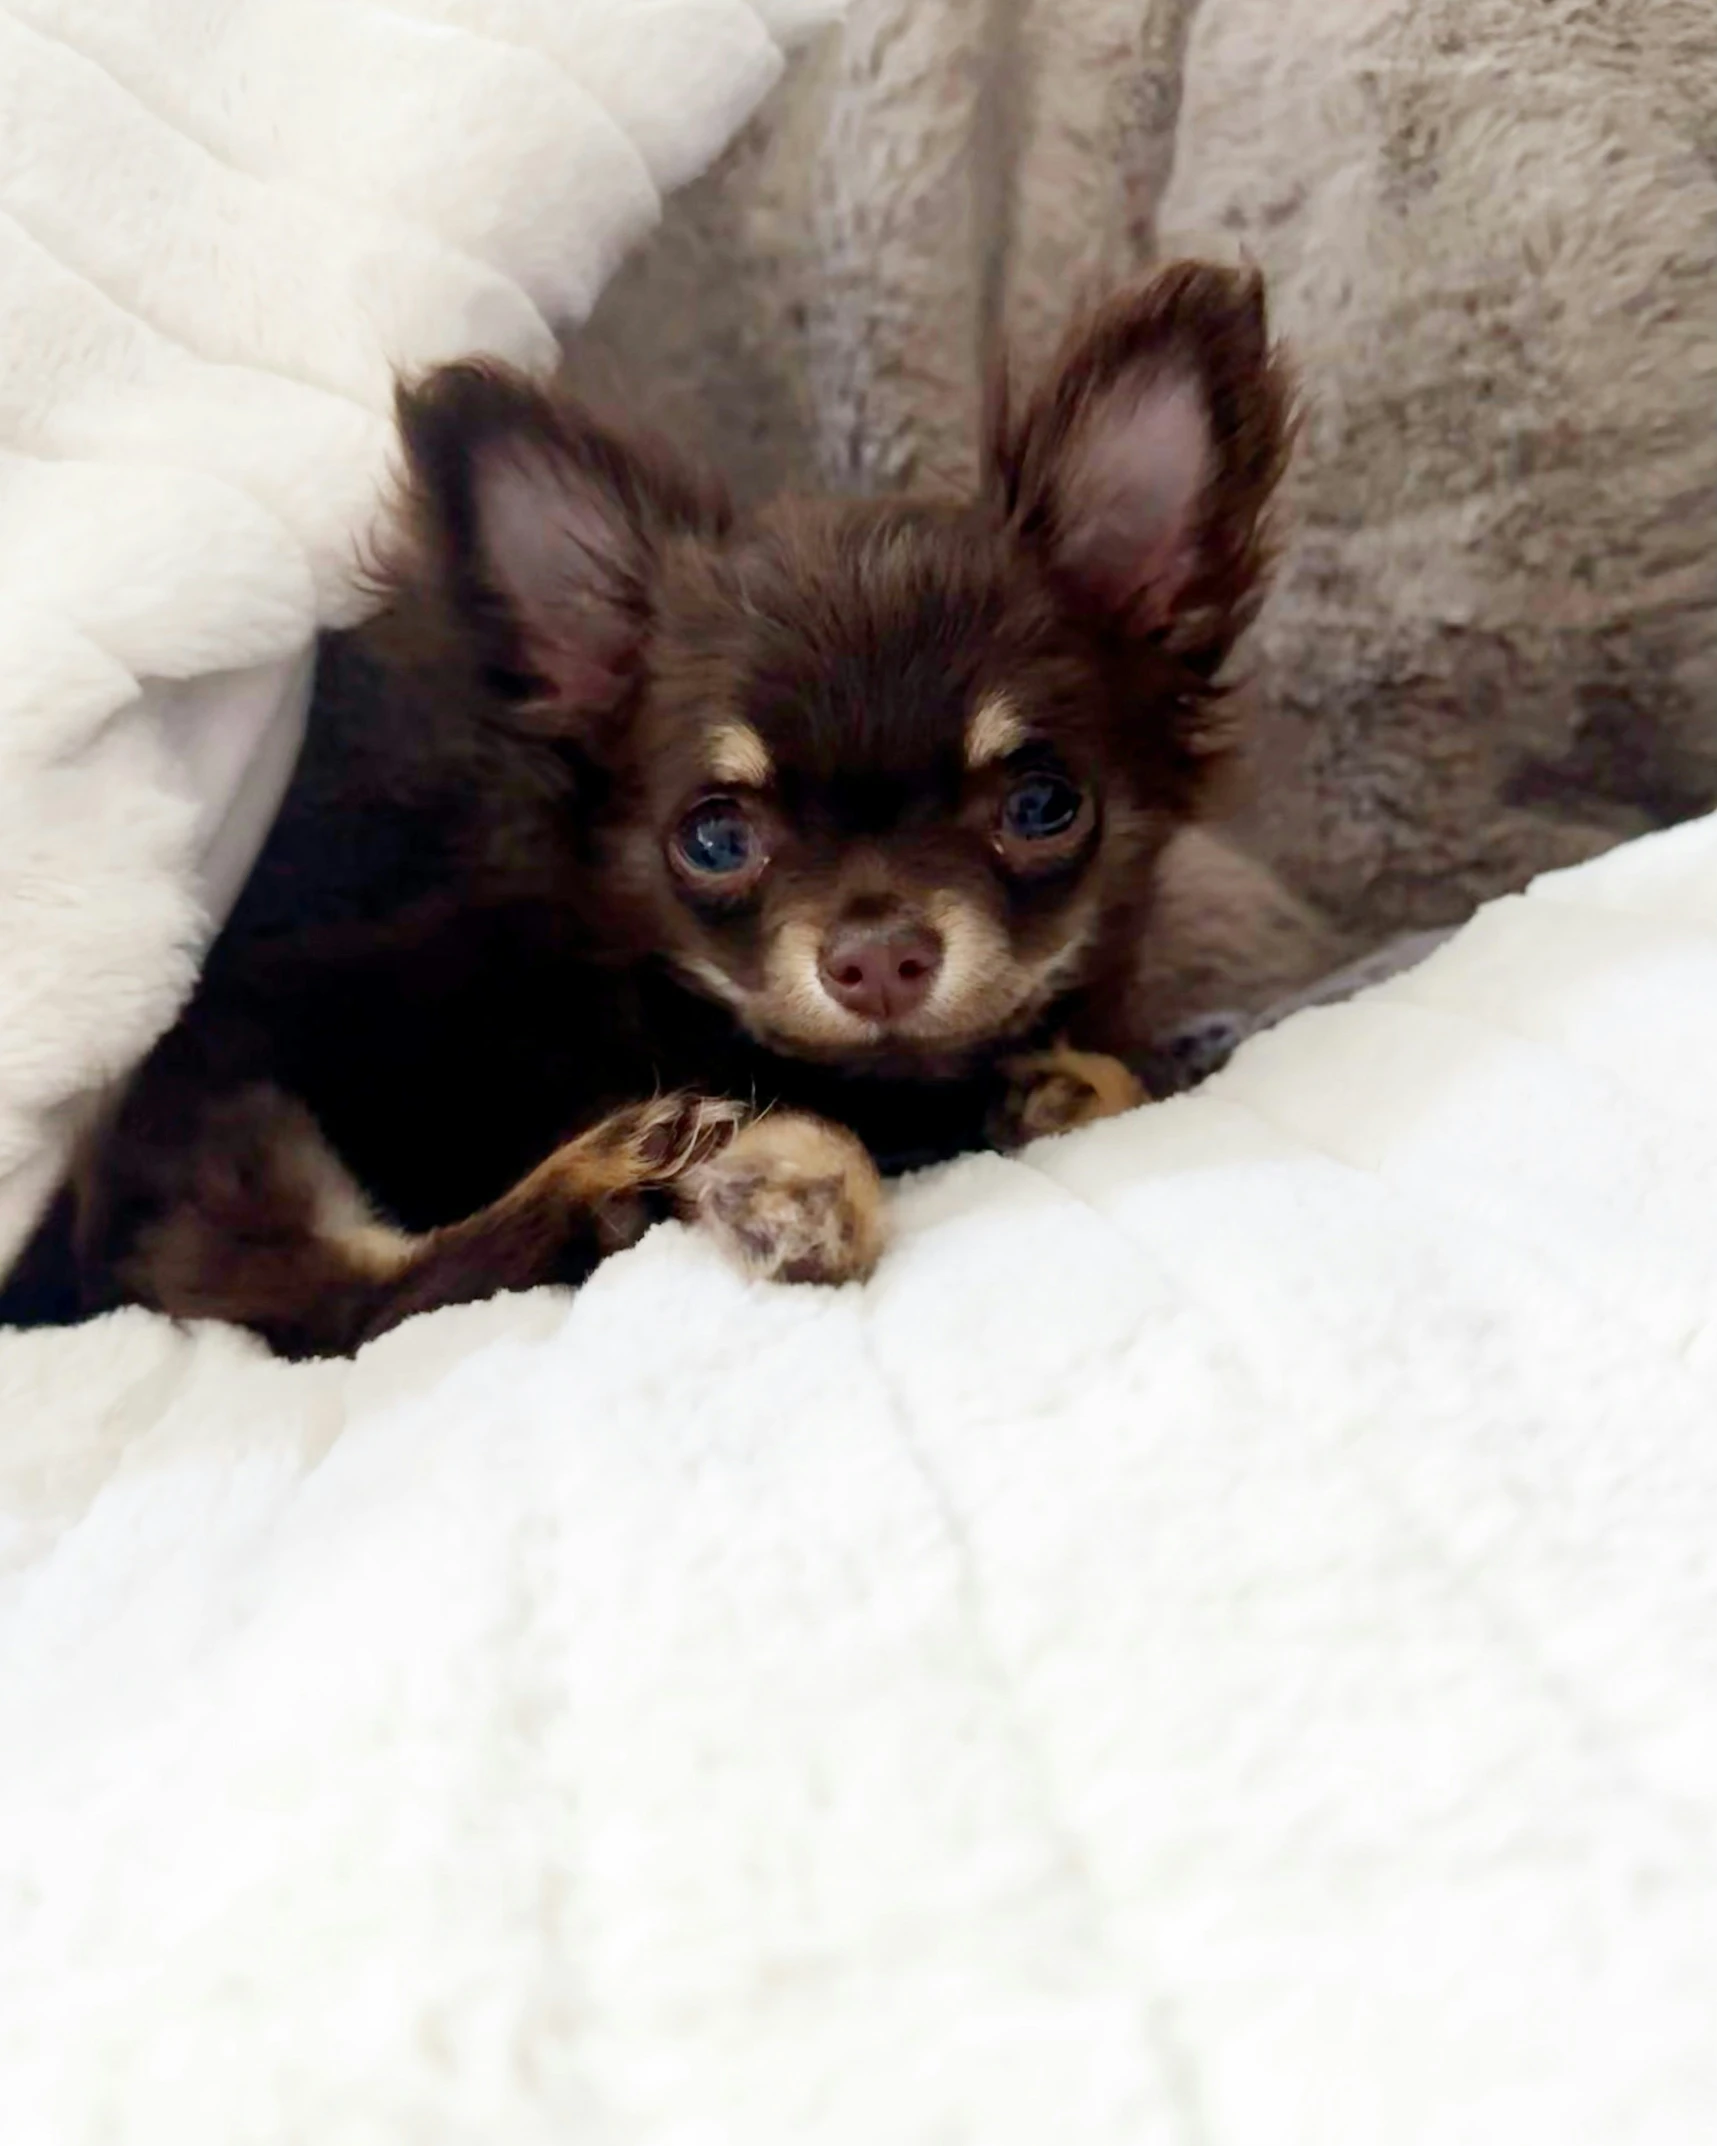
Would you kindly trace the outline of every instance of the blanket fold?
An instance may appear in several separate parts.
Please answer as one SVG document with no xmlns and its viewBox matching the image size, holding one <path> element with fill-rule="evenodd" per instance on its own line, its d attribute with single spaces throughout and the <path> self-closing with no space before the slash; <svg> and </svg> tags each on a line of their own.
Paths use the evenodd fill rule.
<svg viewBox="0 0 1717 2146">
<path fill-rule="evenodd" d="M 0 1264 L 22 1240 L 68 1102 L 133 1061 L 173 1012 L 240 857 L 210 852 L 247 762 L 208 733 L 227 727 L 281 780 L 303 695 L 295 660 L 319 627 L 352 621 L 365 607 L 359 554 L 388 474 L 391 380 L 460 354 L 489 353 L 540 371 L 556 362 L 555 329 L 580 321 L 623 253 L 657 217 L 661 197 L 719 150 L 780 72 L 783 44 L 828 12 L 796 0 L 754 7 L 741 0 L 427 0 L 384 6 L 356 0 L 8 0 L 0 10 L 0 423 Z M 248 674 L 234 713 L 200 691 L 176 721 L 146 685 Z M 268 809 L 248 796 L 238 817 L 254 836 Z"/>
</svg>

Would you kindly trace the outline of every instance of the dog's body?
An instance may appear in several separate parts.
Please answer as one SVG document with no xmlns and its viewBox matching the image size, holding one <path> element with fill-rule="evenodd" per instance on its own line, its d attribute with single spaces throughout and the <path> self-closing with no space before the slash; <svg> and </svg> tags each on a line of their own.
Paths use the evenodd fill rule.
<svg viewBox="0 0 1717 2146">
<path fill-rule="evenodd" d="M 307 745 L 280 819 L 188 1007 L 94 1138 L 55 1225 L 75 1242 L 79 1309 L 131 1299 L 247 1324 L 291 1355 L 347 1350 L 419 1308 L 583 1273 L 664 1205 L 698 1216 L 754 1273 L 831 1281 L 867 1272 L 882 1241 L 876 1172 L 1083 1121 L 1170 1084 L 1161 1046 L 1186 1017 L 1305 981 L 1323 953 L 1306 919 L 1193 825 L 1236 738 L 1214 675 L 1258 599 L 1267 504 L 1287 447 L 1286 391 L 1253 281 L 1184 267 L 1095 319 L 1021 416 L 999 415 L 988 491 L 966 506 L 780 507 L 738 526 L 720 495 L 664 456 L 493 370 L 452 367 L 400 401 L 411 490 L 378 624 L 325 645 Z"/>
</svg>

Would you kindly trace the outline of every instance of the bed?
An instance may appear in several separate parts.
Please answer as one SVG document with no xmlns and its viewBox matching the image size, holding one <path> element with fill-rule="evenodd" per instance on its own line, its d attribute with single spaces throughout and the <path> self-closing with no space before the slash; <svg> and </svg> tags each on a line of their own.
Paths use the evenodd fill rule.
<svg viewBox="0 0 1717 2146">
<path fill-rule="evenodd" d="M 80 1330 L 0 1334 L 0 2132 L 9 2146 L 564 2146 L 1523 2146 L 1692 2146 L 1711 2137 L 1717 2084 L 1717 820 L 1697 819 L 1497 900 L 1419 967 L 1255 1037 L 1200 1091 L 1009 1157 L 975 1157 L 897 1187 L 892 1248 L 862 1290 L 748 1286 L 692 1231 L 663 1225 L 573 1296 L 549 1289 L 417 1319 L 348 1361 L 283 1365 L 241 1334 L 124 1311 Z M 362 605 L 356 543 L 386 482 L 388 372 L 472 348 L 543 366 L 660 200 L 732 135 L 818 7 L 715 0 L 402 0 L 393 7 L 17 0 L 0 17 L 0 292 L 33 331 L 0 351 L 0 1261 L 23 1239 L 85 1100 L 169 1019 L 265 825 L 296 748 L 312 629 Z"/>
<path fill-rule="evenodd" d="M 974 1158 L 899 1189 L 894 1246 L 863 1290 L 748 1286 L 694 1232 L 664 1225 L 573 1297 L 548 1290 L 416 1320 L 349 1362 L 283 1366 L 231 1330 L 180 1330 L 138 1311 L 0 1346 L 0 2094 L 17 2141 L 578 2140 L 1185 2145 L 1692 2145 L 1717 2107 L 1717 1559 L 1717 823 L 1643 840 L 1495 906 L 1413 973 L 1252 1040 L 1204 1090 L 1007 1158 Z"/>
</svg>

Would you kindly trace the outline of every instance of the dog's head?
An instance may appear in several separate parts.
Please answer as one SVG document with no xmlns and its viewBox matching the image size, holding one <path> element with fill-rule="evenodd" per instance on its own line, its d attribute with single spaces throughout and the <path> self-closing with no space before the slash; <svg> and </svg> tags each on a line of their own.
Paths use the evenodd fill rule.
<svg viewBox="0 0 1717 2146">
<path fill-rule="evenodd" d="M 401 395 L 419 578 L 457 618 L 509 720 L 585 763 L 603 800 L 585 834 L 625 929 L 774 1048 L 848 1065 L 952 1062 L 1020 1030 L 1080 976 L 1109 916 L 1147 886 L 1153 856 L 1197 805 L 1232 741 L 1215 674 L 1262 593 L 1268 502 L 1286 455 L 1289 395 L 1256 278 L 1192 264 L 1172 269 L 1083 322 L 1036 393 L 996 409 L 979 496 L 951 504 L 779 504 L 745 519 L 677 460 L 494 368 L 453 366 Z"/>
</svg>

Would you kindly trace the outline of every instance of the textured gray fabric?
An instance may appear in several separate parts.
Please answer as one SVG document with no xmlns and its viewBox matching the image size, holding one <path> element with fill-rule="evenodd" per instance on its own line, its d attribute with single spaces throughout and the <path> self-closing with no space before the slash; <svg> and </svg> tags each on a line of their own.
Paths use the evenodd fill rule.
<svg viewBox="0 0 1717 2146">
<path fill-rule="evenodd" d="M 969 472 L 986 363 L 1002 343 L 1035 359 L 1079 293 L 1167 252 L 1249 253 L 1263 265 L 1305 378 L 1306 410 L 1284 572 L 1250 656 L 1260 700 L 1259 778 L 1245 831 L 1297 887 L 1365 936 L 1448 921 L 1487 894 L 1717 800 L 1717 8 L 1702 0 L 856 0 L 846 29 L 810 54 L 721 170 L 675 203 L 660 237 L 615 284 L 573 361 L 575 375 L 616 386 L 714 455 L 749 493 L 804 482 L 867 490 L 957 482 Z"/>
</svg>

